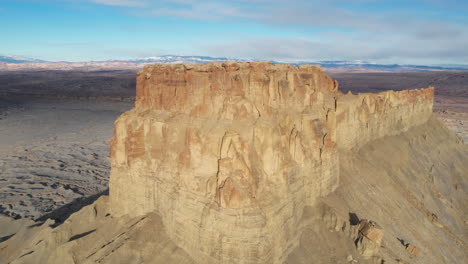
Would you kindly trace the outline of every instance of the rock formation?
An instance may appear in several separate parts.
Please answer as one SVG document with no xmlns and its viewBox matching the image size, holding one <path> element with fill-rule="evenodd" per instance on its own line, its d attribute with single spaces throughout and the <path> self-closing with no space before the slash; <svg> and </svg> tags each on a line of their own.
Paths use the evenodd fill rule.
<svg viewBox="0 0 468 264">
<path fill-rule="evenodd" d="M 380 264 L 382 262 L 382 258 L 379 252 L 384 234 L 383 228 L 373 221 L 365 219 L 360 220 L 356 218 L 355 220 L 346 219 L 335 209 L 326 204 L 320 204 L 318 207 L 321 222 L 325 225 L 330 232 L 337 232 L 341 233 L 353 241 L 358 253 L 364 258 L 362 259 L 370 260 L 371 262 Z"/>
<path fill-rule="evenodd" d="M 373 140 L 387 136 L 397 135 L 408 130 L 413 127 L 426 123 L 432 114 L 432 110 L 434 94 L 433 88 L 416 90 L 389 91 L 376 94 L 368 93 L 354 95 L 349 93 L 340 97 L 337 101 L 336 113 L 337 125 L 337 137 L 339 148 L 349 149 L 353 147 L 360 147 Z"/>
<path fill-rule="evenodd" d="M 135 107 L 121 116 L 115 123 L 115 134 L 111 141 L 111 170 L 110 194 L 83 208 L 61 223 L 28 224 L 0 237 L 0 263 L 191 263 L 286 263 L 391 263 L 466 263 L 466 201 L 468 166 L 468 149 L 460 140 L 431 115 L 433 88 L 398 92 L 389 91 L 376 94 L 343 94 L 337 90 L 338 84 L 323 73 L 319 66 L 307 65 L 299 66 L 263 63 L 239 63 L 227 62 L 198 65 L 154 65 L 145 67 L 137 76 L 137 95 Z M 372 220 L 360 220 L 358 215 Z"/>
<path fill-rule="evenodd" d="M 318 198 L 332 192 L 339 184 L 339 160 L 338 149 L 350 149 L 385 136 L 395 135 L 427 121 L 432 113 L 433 89 L 429 89 L 374 94 L 344 95 L 337 90 L 339 84 L 326 76 L 319 66 L 307 65 L 298 66 L 266 63 L 234 63 L 229 62 L 198 65 L 149 65 L 138 73 L 136 102 L 134 108 L 120 117 L 115 124 L 115 134 L 111 141 L 110 209 L 113 215 L 143 215 L 154 212 L 160 214 L 168 236 L 192 257 L 201 263 L 281 263 L 297 245 L 301 231 L 300 224 L 305 207 L 313 205 Z"/>
<path fill-rule="evenodd" d="M 117 120 L 111 146 L 112 168 L 110 186 L 110 206 L 114 215 L 142 215 L 156 210 L 161 216 L 168 234 L 177 244 L 203 263 L 222 262 L 233 263 L 281 263 L 296 243 L 299 232 L 297 228 L 304 206 L 313 204 L 317 197 L 330 193 L 338 184 L 338 159 L 336 144 L 335 99 L 338 95 L 336 83 L 317 66 L 276 65 L 264 63 L 226 63 L 199 65 L 158 65 L 146 67 L 138 74 L 136 106 Z"/>
<path fill-rule="evenodd" d="M 380 258 L 378 254 L 384 234 L 383 229 L 379 225 L 372 221 L 365 220 L 361 220 L 360 227 L 357 240 L 356 239 L 356 244 L 358 252 L 365 258 L 370 258 L 375 257 Z M 381 262 L 380 260 L 377 262 Z"/>
</svg>

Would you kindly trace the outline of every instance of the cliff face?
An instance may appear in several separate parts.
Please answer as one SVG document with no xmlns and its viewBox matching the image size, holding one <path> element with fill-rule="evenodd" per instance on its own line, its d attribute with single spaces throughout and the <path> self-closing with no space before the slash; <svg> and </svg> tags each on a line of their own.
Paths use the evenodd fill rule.
<svg viewBox="0 0 468 264">
<path fill-rule="evenodd" d="M 337 141 L 340 148 L 349 149 L 362 146 L 371 141 L 386 136 L 396 135 L 406 131 L 413 127 L 426 123 L 432 114 L 432 108 L 434 96 L 434 89 L 431 87 L 426 89 L 414 90 L 406 90 L 397 92 L 393 91 L 382 92 L 377 94 L 367 93 L 355 95 L 349 93 L 340 97 L 337 101 L 336 108 Z"/>
<path fill-rule="evenodd" d="M 263 63 L 213 63 L 202 65 L 158 65 L 148 66 L 138 73 L 136 106 L 132 110 L 122 115 L 115 123 L 115 134 L 111 142 L 110 206 L 113 215 L 142 215 L 153 212 L 160 214 L 168 236 L 180 247 L 201 263 L 281 263 L 298 244 L 304 208 L 335 189 L 339 180 L 338 148 L 348 149 L 360 146 L 371 140 L 405 131 L 413 126 L 426 122 L 432 111 L 433 89 L 398 92 L 386 92 L 378 94 L 344 95 L 337 91 L 337 83 L 323 73 L 320 67 L 310 65 L 298 66 Z"/>
<path fill-rule="evenodd" d="M 117 120 L 111 146 L 112 170 L 110 184 L 110 205 L 114 215 L 140 215 L 156 211 L 161 215 L 168 234 L 177 244 L 202 263 L 218 262 L 263 263 L 281 262 L 296 243 L 299 232 L 298 226 L 304 206 L 313 204 L 316 198 L 334 191 L 338 184 L 338 158 L 336 144 L 335 109 L 336 84 L 316 66 L 275 65 L 264 63 L 226 63 L 199 65 L 158 65 L 146 67 L 138 74 L 136 106 Z"/>
</svg>

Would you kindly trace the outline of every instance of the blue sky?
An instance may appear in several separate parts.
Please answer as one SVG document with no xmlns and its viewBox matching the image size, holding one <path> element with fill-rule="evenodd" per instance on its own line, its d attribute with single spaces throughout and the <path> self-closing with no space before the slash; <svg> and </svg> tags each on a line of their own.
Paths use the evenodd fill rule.
<svg viewBox="0 0 468 264">
<path fill-rule="evenodd" d="M 361 60 L 382 63 L 423 64 L 468 64 L 468 1 L 458 0 L 324 0 L 320 1 L 284 0 L 206 0 L 202 1 L 188 0 L 38 0 L 0 0 L 0 55 L 19 55 L 54 61 L 74 61 L 123 59 L 170 54 L 181 55 L 202 55 L 250 59 L 294 61 L 309 60 Z"/>
</svg>

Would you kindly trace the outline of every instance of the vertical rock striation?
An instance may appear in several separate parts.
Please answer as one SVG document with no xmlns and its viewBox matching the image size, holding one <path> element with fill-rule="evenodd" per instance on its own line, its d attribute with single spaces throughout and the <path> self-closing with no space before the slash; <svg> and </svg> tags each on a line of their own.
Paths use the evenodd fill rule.
<svg viewBox="0 0 468 264">
<path fill-rule="evenodd" d="M 337 119 L 337 139 L 340 148 L 349 149 L 362 146 L 371 141 L 386 136 L 397 135 L 408 130 L 412 127 L 426 123 L 432 114 L 432 110 L 434 94 L 434 89 L 430 86 L 429 88 L 416 90 L 388 91 L 375 94 L 367 93 L 354 95 L 350 93 L 342 96 L 337 101 L 336 113 Z"/>
<path fill-rule="evenodd" d="M 343 95 L 337 90 L 338 84 L 326 75 L 319 66 L 307 65 L 299 66 L 252 62 L 239 63 L 227 62 L 198 65 L 149 65 L 138 73 L 136 105 L 132 110 L 123 114 L 115 123 L 115 134 L 111 141 L 111 155 L 110 204 L 113 215 L 142 215 L 152 212 L 160 214 L 167 233 L 174 242 L 201 263 L 281 263 L 298 243 L 299 229 L 304 207 L 313 204 L 317 198 L 331 192 L 338 186 L 339 174 L 338 148 L 358 147 L 368 141 L 403 131 L 414 125 L 424 123 L 431 114 L 433 89 L 402 92 L 388 92 L 375 95 Z"/>
<path fill-rule="evenodd" d="M 136 106 L 117 120 L 111 146 L 112 174 L 110 182 L 111 210 L 118 215 L 128 214 L 137 215 L 157 211 L 162 217 L 167 232 L 177 244 L 202 263 L 218 262 L 241 263 L 280 263 L 294 245 L 298 232 L 297 228 L 304 206 L 313 203 L 316 198 L 334 190 L 338 183 L 338 158 L 336 154 L 335 105 L 336 83 L 317 66 L 276 65 L 265 63 L 224 63 L 200 65 L 158 65 L 146 67 L 138 74 Z"/>
</svg>

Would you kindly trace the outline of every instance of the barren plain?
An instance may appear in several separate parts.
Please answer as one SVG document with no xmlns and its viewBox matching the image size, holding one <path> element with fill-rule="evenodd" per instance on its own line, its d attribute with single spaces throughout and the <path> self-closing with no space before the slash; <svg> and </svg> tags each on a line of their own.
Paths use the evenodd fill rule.
<svg viewBox="0 0 468 264">
<path fill-rule="evenodd" d="M 50 217 L 53 211 L 65 205 L 54 217 L 64 219 L 63 211 L 69 211 L 68 208 L 83 203 L 83 199 L 106 191 L 109 173 L 108 140 L 112 134 L 114 121 L 123 112 L 132 107 L 133 103 L 135 73 L 130 71 L 108 71 L 86 72 L 51 71 L 15 72 L 0 72 L 0 198 L 0 209 L 2 214 L 17 218 L 28 218 L 35 219 Z M 74 200 L 76 204 L 68 204 Z"/>
</svg>

